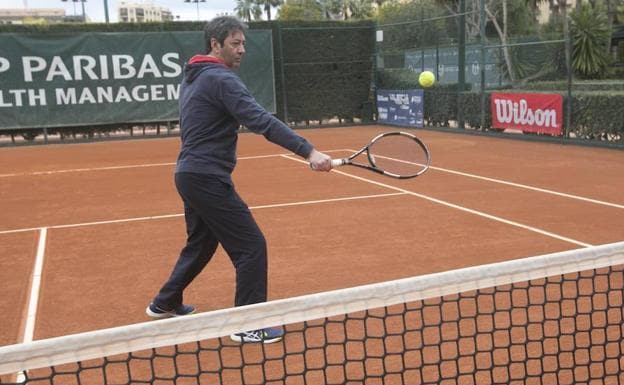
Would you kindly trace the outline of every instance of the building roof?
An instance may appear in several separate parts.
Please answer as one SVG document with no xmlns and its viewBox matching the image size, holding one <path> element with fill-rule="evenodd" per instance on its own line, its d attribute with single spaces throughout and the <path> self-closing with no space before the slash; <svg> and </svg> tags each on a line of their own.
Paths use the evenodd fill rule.
<svg viewBox="0 0 624 385">
<path fill-rule="evenodd" d="M 0 17 L 61 17 L 65 16 L 65 9 L 61 8 L 0 8 Z"/>
</svg>

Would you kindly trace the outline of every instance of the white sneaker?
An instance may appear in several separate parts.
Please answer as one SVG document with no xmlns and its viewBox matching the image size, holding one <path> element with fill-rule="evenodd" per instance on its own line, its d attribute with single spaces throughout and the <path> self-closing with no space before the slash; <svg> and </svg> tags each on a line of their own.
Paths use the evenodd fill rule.
<svg viewBox="0 0 624 385">
<path fill-rule="evenodd" d="M 263 329 L 245 332 L 241 333 L 231 334 L 230 337 L 233 341 L 240 342 L 250 342 L 254 343 L 261 342 L 265 344 L 275 343 L 283 339 L 284 333 L 283 329 L 279 328 L 267 328 Z"/>
</svg>

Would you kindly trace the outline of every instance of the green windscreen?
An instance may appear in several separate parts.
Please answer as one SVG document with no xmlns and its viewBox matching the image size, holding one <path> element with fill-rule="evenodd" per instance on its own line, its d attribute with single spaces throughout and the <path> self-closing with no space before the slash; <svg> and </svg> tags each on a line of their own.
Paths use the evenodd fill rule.
<svg viewBox="0 0 624 385">
<path fill-rule="evenodd" d="M 0 34 L 0 129 L 77 126 L 131 122 L 148 122 L 177 120 L 179 88 L 185 62 L 194 55 L 204 53 L 203 32 L 187 32 L 57 34 L 53 35 L 13 34 Z M 271 30 L 250 30 L 246 33 L 247 49 L 239 74 L 253 95 L 269 112 L 276 113 Z"/>
</svg>

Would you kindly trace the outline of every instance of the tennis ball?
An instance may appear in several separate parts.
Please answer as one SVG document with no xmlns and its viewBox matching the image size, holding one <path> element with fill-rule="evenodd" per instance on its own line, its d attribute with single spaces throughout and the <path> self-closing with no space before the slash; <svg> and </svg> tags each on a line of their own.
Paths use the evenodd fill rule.
<svg viewBox="0 0 624 385">
<path fill-rule="evenodd" d="M 423 71 L 419 76 L 419 83 L 422 87 L 427 88 L 432 86 L 435 82 L 435 75 L 430 71 Z"/>
</svg>

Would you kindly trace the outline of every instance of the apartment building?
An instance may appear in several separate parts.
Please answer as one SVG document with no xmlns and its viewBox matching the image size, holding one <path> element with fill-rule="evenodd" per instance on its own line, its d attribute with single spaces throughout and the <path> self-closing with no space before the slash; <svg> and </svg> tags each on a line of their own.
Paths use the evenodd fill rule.
<svg viewBox="0 0 624 385">
<path fill-rule="evenodd" d="M 66 17 L 64 9 L 60 8 L 5 8 L 0 10 L 0 24 L 26 24 L 44 21 L 48 23 L 57 23 L 64 22 Z"/>
<path fill-rule="evenodd" d="M 126 1 L 122 0 L 118 6 L 118 21 L 122 23 L 125 22 L 133 22 L 137 23 L 146 22 L 173 21 L 173 13 L 168 9 L 157 5 L 153 2 L 148 0 L 142 1 Z"/>
</svg>

